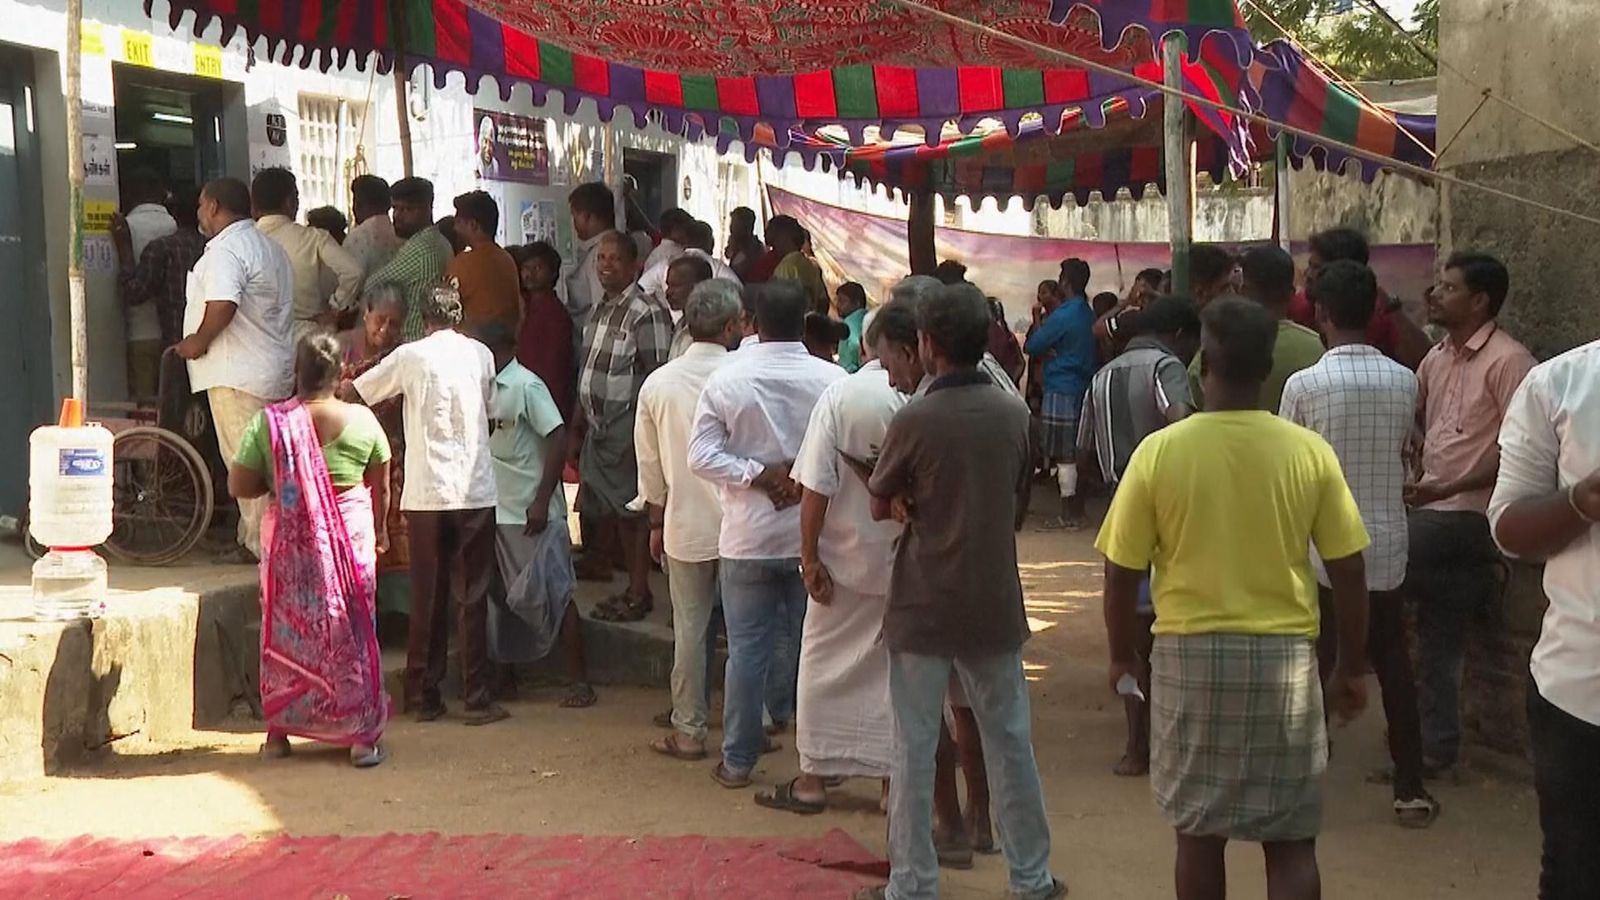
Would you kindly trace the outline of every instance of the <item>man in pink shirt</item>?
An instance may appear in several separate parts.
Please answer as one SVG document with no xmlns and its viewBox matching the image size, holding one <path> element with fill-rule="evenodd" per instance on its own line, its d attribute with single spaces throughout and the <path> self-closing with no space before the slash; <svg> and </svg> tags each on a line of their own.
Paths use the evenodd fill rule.
<svg viewBox="0 0 1600 900">
<path fill-rule="evenodd" d="M 1492 599 L 1499 559 L 1485 512 L 1499 469 L 1498 433 L 1513 395 L 1537 360 L 1496 322 L 1508 292 L 1509 278 L 1505 266 L 1492 256 L 1461 252 L 1450 256 L 1428 303 L 1429 321 L 1447 331 L 1447 338 L 1427 353 L 1419 368 L 1418 420 L 1424 436 L 1420 477 L 1405 488 L 1405 502 L 1410 509 L 1409 550 L 1405 588 L 1418 605 L 1420 703 L 1425 771 L 1436 776 L 1457 762 L 1460 739 L 1458 698 L 1467 622 Z"/>
</svg>

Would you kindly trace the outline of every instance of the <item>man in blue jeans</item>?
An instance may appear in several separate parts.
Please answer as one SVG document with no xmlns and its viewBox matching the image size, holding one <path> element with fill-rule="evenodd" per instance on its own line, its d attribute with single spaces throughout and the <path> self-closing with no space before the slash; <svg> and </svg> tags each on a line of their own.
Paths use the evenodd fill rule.
<svg viewBox="0 0 1600 900">
<path fill-rule="evenodd" d="M 895 763 L 890 784 L 890 884 L 861 891 L 857 900 L 912 900 L 937 896 L 938 864 L 932 833 L 935 760 L 945 694 L 954 668 L 978 722 L 1001 841 L 1010 869 L 1010 892 L 1021 900 L 1064 897 L 1067 887 L 1049 872 L 1050 835 L 1032 746 L 1030 712 L 1020 650 L 1029 634 L 1018 573 L 1014 533 L 1023 518 L 1030 471 L 1029 414 L 1026 404 L 997 387 L 977 367 L 987 346 L 988 310 L 984 296 L 971 285 L 954 285 L 934 291 L 918 309 L 919 353 L 934 381 L 924 396 L 904 408 L 891 423 L 869 484 L 874 518 L 900 520 L 906 527 L 893 564 L 883 631 L 890 653 L 890 691 L 896 731 Z"/>
<path fill-rule="evenodd" d="M 761 718 L 771 670 L 776 666 L 779 691 L 792 705 L 799 662 L 798 640 L 779 640 L 784 635 L 800 636 L 808 596 L 800 571 L 799 489 L 789 474 L 816 402 L 828 385 L 846 376 L 843 368 L 810 355 L 802 342 L 808 297 L 798 283 L 777 279 L 757 287 L 754 305 L 759 342 L 743 349 L 707 380 L 697 406 L 687 453 L 692 473 L 718 486 L 723 513 L 719 542 L 719 577 L 728 641 L 728 661 L 725 680 L 723 757 L 711 776 L 726 788 L 746 787 L 758 757 L 768 745 Z"/>
</svg>

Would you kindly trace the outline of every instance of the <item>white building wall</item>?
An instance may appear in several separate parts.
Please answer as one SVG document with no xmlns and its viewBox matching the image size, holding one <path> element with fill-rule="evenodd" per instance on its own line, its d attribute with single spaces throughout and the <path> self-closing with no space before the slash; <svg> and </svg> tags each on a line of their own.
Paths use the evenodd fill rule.
<svg viewBox="0 0 1600 900">
<path fill-rule="evenodd" d="M 324 72 L 266 62 L 263 43 L 253 57 L 241 32 L 224 48 L 216 22 L 196 40 L 186 18 L 176 32 L 169 27 L 164 3 L 156 3 L 156 19 L 145 16 L 141 0 L 84 0 L 83 131 L 100 159 L 115 139 L 112 69 L 148 48 L 150 69 L 192 76 L 218 62 L 228 101 L 221 123 L 226 174 L 247 179 L 266 165 L 295 165 L 300 153 L 299 95 L 339 98 L 368 110 L 354 144 L 359 144 L 367 171 L 393 181 L 403 174 L 393 77 L 351 67 Z M 420 70 L 411 77 L 410 124 L 416 175 L 434 181 L 437 215 L 449 214 L 453 196 L 481 187 L 495 196 L 502 206 L 501 242 L 522 242 L 522 204 L 545 202 L 544 210 L 555 210 L 563 243 L 571 238 L 565 196 L 576 183 L 603 178 L 606 129 L 588 102 L 571 118 L 564 114 L 559 93 L 545 109 L 535 108 L 529 88 L 517 87 L 506 102 L 490 78 L 476 96 L 468 94 L 461 74 L 451 74 L 443 88 L 434 87 L 431 72 Z M 60 394 L 70 385 L 66 288 L 67 246 L 64 79 L 65 0 L 0 0 L 1 42 L 33 50 L 44 205 L 54 382 Z M 758 179 L 739 153 L 720 158 L 713 144 L 691 144 L 651 126 L 636 128 L 626 110 L 614 120 L 611 147 L 644 149 L 676 157 L 675 178 L 664 195 L 715 226 L 720 244 L 729 210 L 741 204 L 759 209 Z M 126 396 L 124 315 L 115 290 L 114 256 L 107 234 L 86 234 L 90 395 L 93 400 L 120 400 Z M 473 108 L 546 118 L 550 161 L 549 186 L 479 180 L 474 158 Z M 115 171 L 85 186 L 86 210 L 120 209 Z M 272 147 L 266 135 L 267 114 L 283 114 L 288 138 L 282 147 Z"/>
</svg>

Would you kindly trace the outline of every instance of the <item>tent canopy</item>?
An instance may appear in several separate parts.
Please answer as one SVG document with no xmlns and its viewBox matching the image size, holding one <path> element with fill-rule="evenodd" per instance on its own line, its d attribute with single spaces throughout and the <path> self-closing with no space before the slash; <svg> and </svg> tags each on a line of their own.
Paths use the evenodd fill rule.
<svg viewBox="0 0 1600 900">
<path fill-rule="evenodd" d="M 1101 127 L 1092 128 L 1080 109 L 1067 109 L 1055 134 L 1040 121 L 1026 121 L 1014 134 L 992 123 L 965 135 L 946 131 L 935 146 L 883 139 L 854 144 L 827 129 L 792 138 L 788 147 L 864 182 L 908 193 L 928 191 L 952 200 L 961 195 L 976 203 L 993 196 L 1003 204 L 1014 195 L 1031 205 L 1039 196 L 1058 206 L 1067 196 L 1084 205 L 1095 191 L 1108 200 L 1124 188 L 1139 198 L 1150 184 L 1166 190 L 1161 122 L 1168 99 L 1154 89 L 1144 89 L 1135 98 L 1120 97 L 1107 103 Z M 1358 158 L 1360 176 L 1369 182 L 1391 159 L 1429 168 L 1436 131 L 1436 116 L 1371 107 L 1346 88 L 1332 83 L 1287 43 L 1276 42 L 1257 51 L 1245 74 L 1244 105 L 1273 119 L 1361 149 L 1381 159 Z M 1296 136 L 1289 145 L 1290 162 L 1343 172 L 1352 155 L 1325 142 Z M 1214 131 L 1197 134 L 1196 166 L 1219 182 L 1229 167 L 1231 144 Z M 1261 162 L 1274 159 L 1276 132 L 1252 123 L 1246 145 L 1250 160 Z M 1207 73 L 1201 64 L 1185 63 L 1184 80 L 1190 91 L 1203 92 Z M 1161 80 L 1161 64 L 1152 63 L 1138 70 L 1143 77 Z"/>
<path fill-rule="evenodd" d="M 473 92 L 484 75 L 493 77 L 506 98 L 515 84 L 528 84 L 540 104 L 551 89 L 560 92 L 570 115 L 582 99 L 593 100 L 603 120 L 625 107 L 641 126 L 653 112 L 671 132 L 748 141 L 762 124 L 783 144 L 792 130 L 840 125 L 858 142 L 867 126 L 918 125 L 935 141 L 944 122 L 954 121 L 965 131 L 990 118 L 1015 131 L 1028 113 L 1039 113 L 1051 132 L 1070 108 L 1098 127 L 1112 101 L 1141 102 L 1141 88 L 1120 77 L 1069 66 L 986 31 L 950 24 L 896 0 L 806 0 L 792 3 L 722 0 L 168 0 L 170 25 L 178 29 L 186 12 L 196 33 L 219 20 L 228 39 L 238 30 L 268 41 L 268 57 L 324 67 L 377 54 L 379 65 L 430 66 L 437 82 L 460 71 Z M 994 30 L 1130 72 L 1155 60 L 1155 36 L 1181 31 L 1193 60 L 1202 60 L 1225 95 L 1236 95 L 1254 48 L 1233 0 L 913 0 Z"/>
</svg>

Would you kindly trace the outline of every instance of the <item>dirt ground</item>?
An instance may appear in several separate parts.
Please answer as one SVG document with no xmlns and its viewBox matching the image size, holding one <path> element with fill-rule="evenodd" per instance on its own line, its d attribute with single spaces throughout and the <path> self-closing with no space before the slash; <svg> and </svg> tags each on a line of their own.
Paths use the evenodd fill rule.
<svg viewBox="0 0 1600 900">
<path fill-rule="evenodd" d="M 874 784 L 854 784 L 835 794 L 836 808 L 813 818 L 758 809 L 750 791 L 726 791 L 707 777 L 712 763 L 682 763 L 653 755 L 644 743 L 657 734 L 649 718 L 668 704 L 665 690 L 603 689 L 598 707 L 579 711 L 559 710 L 555 690 L 534 692 L 512 708 L 512 720 L 479 730 L 448 720 L 424 726 L 398 719 L 386 739 L 391 759 L 377 770 L 354 772 L 341 752 L 302 745 L 293 759 L 264 763 L 253 754 L 260 734 L 216 733 L 214 743 L 157 756 L 111 756 L 66 776 L 0 786 L 0 842 L 29 837 L 269 834 L 366 834 L 401 831 L 621 834 L 810 835 L 841 827 L 876 851 L 883 851 L 885 829 Z M 1100 571 L 1089 533 L 1057 534 L 1028 531 L 1021 536 L 1022 567 L 1034 637 L 1026 647 L 1026 668 L 1033 688 L 1034 734 L 1053 831 L 1053 866 L 1079 899 L 1171 897 L 1172 838 L 1153 808 L 1146 781 L 1111 776 L 1124 734 L 1120 706 L 1104 685 L 1104 641 L 1099 601 Z M 1530 788 L 1479 775 L 1435 789 L 1445 813 L 1430 831 L 1405 831 L 1392 824 L 1387 789 L 1364 784 L 1364 773 L 1383 762 L 1381 713 L 1375 682 L 1369 691 L 1374 707 L 1352 727 L 1337 733 L 1320 855 L 1327 897 L 1510 899 L 1533 896 L 1538 856 L 1537 810 Z M 1003 897 L 1006 877 L 1001 857 L 980 857 L 975 870 L 944 875 L 944 897 Z M 1242 844 L 1230 850 L 1230 879 L 1236 897 L 1264 897 L 1259 850 Z M 766 758 L 756 775 L 760 787 L 794 774 L 794 752 L 789 749 Z"/>
</svg>

